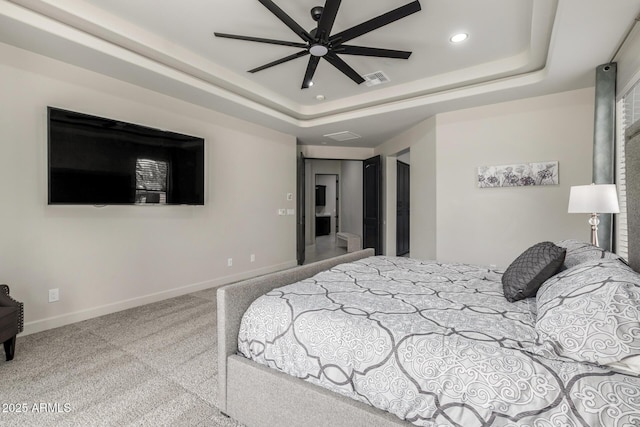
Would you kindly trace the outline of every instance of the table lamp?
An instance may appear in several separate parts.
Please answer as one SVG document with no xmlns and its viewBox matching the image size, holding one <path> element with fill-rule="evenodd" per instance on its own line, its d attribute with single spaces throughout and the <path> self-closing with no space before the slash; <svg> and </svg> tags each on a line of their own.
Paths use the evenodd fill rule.
<svg viewBox="0 0 640 427">
<path fill-rule="evenodd" d="M 570 193 L 568 211 L 570 213 L 590 213 L 591 217 L 588 221 L 591 226 L 591 243 L 596 246 L 599 246 L 597 233 L 599 221 L 598 216 L 601 213 L 620 213 L 615 184 L 592 184 L 590 185 L 571 186 Z"/>
</svg>

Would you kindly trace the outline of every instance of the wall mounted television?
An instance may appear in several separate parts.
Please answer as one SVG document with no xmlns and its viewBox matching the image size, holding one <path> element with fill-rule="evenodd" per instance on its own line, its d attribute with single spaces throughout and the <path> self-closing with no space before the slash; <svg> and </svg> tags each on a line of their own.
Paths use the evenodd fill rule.
<svg viewBox="0 0 640 427">
<path fill-rule="evenodd" d="M 55 108 L 48 107 L 48 204 L 93 205 L 131 204 L 136 205 L 204 205 L 204 138 L 177 133 Z"/>
</svg>

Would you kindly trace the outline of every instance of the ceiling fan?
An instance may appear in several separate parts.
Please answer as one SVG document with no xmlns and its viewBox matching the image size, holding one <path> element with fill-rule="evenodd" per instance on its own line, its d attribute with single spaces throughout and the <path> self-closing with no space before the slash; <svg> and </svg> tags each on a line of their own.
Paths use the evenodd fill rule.
<svg viewBox="0 0 640 427">
<path fill-rule="evenodd" d="M 402 59 L 408 59 L 412 52 L 350 45 L 344 45 L 348 41 L 417 12 L 421 10 L 420 4 L 417 0 L 383 14 L 331 36 L 331 31 L 338 12 L 341 0 L 326 0 L 324 7 L 319 5 L 311 9 L 311 17 L 318 23 L 316 28 L 307 31 L 270 0 L 257 0 L 263 5 L 302 39 L 302 43 L 222 33 L 213 33 L 218 37 L 294 47 L 302 49 L 296 53 L 247 71 L 253 73 L 311 54 L 302 84 L 302 89 L 308 88 L 313 84 L 312 80 L 319 62 L 323 58 L 359 85 L 366 80 L 338 56 L 338 54 L 367 56 Z"/>
</svg>

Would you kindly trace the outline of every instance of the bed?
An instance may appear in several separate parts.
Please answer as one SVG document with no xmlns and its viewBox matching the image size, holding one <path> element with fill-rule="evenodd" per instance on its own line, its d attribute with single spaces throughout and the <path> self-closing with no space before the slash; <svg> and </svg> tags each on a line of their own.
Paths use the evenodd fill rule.
<svg viewBox="0 0 640 427">
<path fill-rule="evenodd" d="M 629 221 L 631 266 L 614 254 L 578 241 L 542 242 L 522 253 L 520 267 L 531 265 L 530 250 L 539 246 L 563 251 L 561 259 L 554 254 L 552 273 L 546 265 L 544 278 L 536 277 L 536 288 L 518 296 L 504 282 L 506 277 L 519 279 L 523 270 L 509 268 L 504 272 L 465 264 L 447 264 L 396 257 L 374 256 L 372 250 L 359 251 L 329 260 L 223 287 L 218 292 L 219 409 L 248 426 L 514 426 L 640 426 L 640 279 L 634 259 L 640 239 L 636 210 Z M 630 177 L 631 204 L 635 200 L 640 179 Z M 640 159 L 639 143 L 631 150 Z"/>
</svg>

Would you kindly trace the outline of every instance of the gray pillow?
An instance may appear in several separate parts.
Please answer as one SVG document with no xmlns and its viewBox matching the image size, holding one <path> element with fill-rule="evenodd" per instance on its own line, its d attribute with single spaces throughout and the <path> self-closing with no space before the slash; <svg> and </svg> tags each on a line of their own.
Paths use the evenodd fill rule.
<svg viewBox="0 0 640 427">
<path fill-rule="evenodd" d="M 516 258 L 507 269 L 502 277 L 503 290 L 506 299 L 511 302 L 514 302 L 528 297 L 535 296 L 538 289 L 546 280 L 556 274 L 562 266 L 565 258 L 566 249 L 557 246 L 551 242 L 541 242 L 529 248 Z"/>
<path fill-rule="evenodd" d="M 605 250 L 592 244 L 571 239 L 556 242 L 556 244 L 561 247 L 566 248 L 567 252 L 564 262 L 564 268 L 571 268 L 575 266 L 588 261 L 606 259 L 616 259 L 624 261 L 623 259 L 614 253 Z"/>
</svg>

